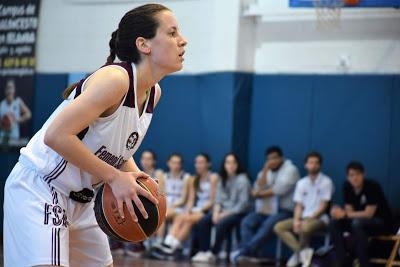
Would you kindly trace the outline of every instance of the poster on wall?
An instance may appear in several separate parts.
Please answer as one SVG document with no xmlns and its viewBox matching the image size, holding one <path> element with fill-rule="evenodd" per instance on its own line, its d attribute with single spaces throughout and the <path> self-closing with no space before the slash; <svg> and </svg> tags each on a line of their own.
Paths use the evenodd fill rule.
<svg viewBox="0 0 400 267">
<path fill-rule="evenodd" d="M 0 149 L 5 150 L 24 146 L 32 135 L 31 111 L 33 103 L 35 72 L 36 59 L 35 55 L 35 51 L 39 19 L 38 19 L 40 0 L 2 0 L 0 3 Z"/>
</svg>

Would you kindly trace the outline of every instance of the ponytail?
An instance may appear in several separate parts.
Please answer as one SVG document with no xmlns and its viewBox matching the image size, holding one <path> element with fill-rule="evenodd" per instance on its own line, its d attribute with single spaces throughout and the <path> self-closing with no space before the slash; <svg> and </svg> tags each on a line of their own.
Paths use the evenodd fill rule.
<svg viewBox="0 0 400 267">
<path fill-rule="evenodd" d="M 109 64 L 114 62 L 116 55 L 116 47 L 118 35 L 118 29 L 112 33 L 111 38 L 109 42 L 110 51 L 110 55 L 107 58 L 106 64 Z"/>
<path fill-rule="evenodd" d="M 66 88 L 63 92 L 63 98 L 64 100 L 68 98 L 71 93 L 76 87 L 79 83 L 80 82 L 76 82 L 72 84 Z"/>
</svg>

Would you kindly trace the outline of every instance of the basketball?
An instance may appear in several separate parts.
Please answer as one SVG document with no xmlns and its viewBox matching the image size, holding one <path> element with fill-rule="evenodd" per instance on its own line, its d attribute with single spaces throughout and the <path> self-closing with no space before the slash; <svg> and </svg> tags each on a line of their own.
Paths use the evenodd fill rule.
<svg viewBox="0 0 400 267">
<path fill-rule="evenodd" d="M 117 240 L 132 242 L 139 242 L 145 240 L 155 233 L 165 220 L 166 214 L 166 197 L 164 193 L 160 191 L 157 182 L 150 178 L 146 179 L 142 178 L 138 178 L 137 183 L 152 194 L 159 201 L 158 205 L 153 203 L 145 197 L 139 195 L 140 200 L 141 200 L 148 215 L 148 219 L 145 219 L 133 201 L 132 202 L 138 222 L 135 222 L 132 218 L 125 204 L 124 205 L 124 211 L 125 217 L 123 220 L 119 214 L 116 199 L 112 191 L 111 187 L 107 184 L 102 185 L 96 196 L 94 209 L 96 219 L 101 229 L 109 236 Z"/>
<path fill-rule="evenodd" d="M 1 120 L 1 128 L 5 131 L 10 131 L 11 129 L 11 127 L 14 121 L 15 120 L 13 115 L 9 113 L 8 113 L 4 115 Z"/>
</svg>

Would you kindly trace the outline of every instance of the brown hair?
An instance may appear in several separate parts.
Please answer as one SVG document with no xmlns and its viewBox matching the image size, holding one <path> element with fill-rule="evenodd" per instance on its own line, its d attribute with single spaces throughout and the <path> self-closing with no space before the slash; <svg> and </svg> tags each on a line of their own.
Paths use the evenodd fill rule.
<svg viewBox="0 0 400 267">
<path fill-rule="evenodd" d="M 137 63 L 139 63 L 141 59 L 140 53 L 135 45 L 137 37 L 142 37 L 149 40 L 155 36 L 159 23 L 155 16 L 161 11 L 170 10 L 166 7 L 159 4 L 147 4 L 135 8 L 126 13 L 119 22 L 118 29 L 111 34 L 111 38 L 109 42 L 110 51 L 110 55 L 107 57 L 106 64 L 112 64 L 117 56 L 122 61 Z M 66 99 L 79 83 L 77 82 L 65 89 L 63 93 L 63 98 Z"/>
<path fill-rule="evenodd" d="M 194 177 L 194 187 L 196 192 L 200 190 L 200 176 L 197 172 L 196 175 Z M 204 153 L 199 153 L 201 154 L 197 155 L 202 157 L 207 161 L 205 162 L 210 163 L 211 160 L 208 154 Z"/>
</svg>

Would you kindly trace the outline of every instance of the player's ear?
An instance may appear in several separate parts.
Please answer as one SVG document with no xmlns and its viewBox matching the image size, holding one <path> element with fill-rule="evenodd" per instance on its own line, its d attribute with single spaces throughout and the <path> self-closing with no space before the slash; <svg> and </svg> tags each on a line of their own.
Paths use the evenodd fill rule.
<svg viewBox="0 0 400 267">
<path fill-rule="evenodd" d="M 149 55 L 151 51 L 150 47 L 149 42 L 148 40 L 142 37 L 138 37 L 136 40 L 136 46 L 139 51 L 140 52 L 146 55 Z"/>
</svg>

